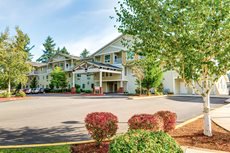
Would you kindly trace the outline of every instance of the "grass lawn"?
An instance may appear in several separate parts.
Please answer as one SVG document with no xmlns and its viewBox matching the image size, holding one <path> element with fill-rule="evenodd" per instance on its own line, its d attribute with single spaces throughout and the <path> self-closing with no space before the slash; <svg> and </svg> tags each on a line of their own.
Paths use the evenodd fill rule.
<svg viewBox="0 0 230 153">
<path fill-rule="evenodd" d="M 69 145 L 66 145 L 62 146 L 58 146 L 42 147 L 27 148 L 13 149 L 0 149 L 0 153 L 70 153 L 70 147 Z"/>
</svg>

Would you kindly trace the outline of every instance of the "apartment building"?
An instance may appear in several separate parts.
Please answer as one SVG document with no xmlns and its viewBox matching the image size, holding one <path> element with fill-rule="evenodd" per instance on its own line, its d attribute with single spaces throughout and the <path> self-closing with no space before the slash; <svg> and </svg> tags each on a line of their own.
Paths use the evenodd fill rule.
<svg viewBox="0 0 230 153">
<path fill-rule="evenodd" d="M 81 88 L 90 90 L 95 89 L 99 90 L 99 93 L 104 93 L 102 92 L 111 93 L 117 92 L 124 93 L 122 92 L 134 93 L 137 87 L 136 78 L 131 69 L 127 64 L 127 62 L 137 59 L 143 58 L 140 56 L 136 55 L 123 46 L 122 41 L 124 39 L 132 40 L 130 36 L 121 35 L 110 42 L 91 55 L 88 59 L 81 59 L 75 56 L 60 54 L 55 55 L 48 63 L 33 63 L 35 70 L 29 75 L 30 81 L 32 77 L 38 77 L 39 87 L 49 87 L 50 78 L 50 73 L 55 66 L 61 66 L 66 73 L 68 80 L 68 86 L 73 88 L 75 84 L 79 84 Z M 195 94 L 191 88 L 187 87 L 178 74 L 174 71 L 168 71 L 163 73 L 163 84 L 164 88 L 176 94 Z M 212 94 L 223 95 L 227 95 L 228 93 L 227 82 L 229 82 L 227 75 L 221 77 L 215 85 L 213 91 L 212 89 Z M 30 83 L 28 81 L 28 86 Z"/>
</svg>

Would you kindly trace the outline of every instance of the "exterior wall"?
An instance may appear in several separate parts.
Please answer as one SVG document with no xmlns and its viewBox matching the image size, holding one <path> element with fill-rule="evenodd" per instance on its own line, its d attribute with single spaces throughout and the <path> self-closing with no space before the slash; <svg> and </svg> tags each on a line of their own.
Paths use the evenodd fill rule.
<svg viewBox="0 0 230 153">
<path fill-rule="evenodd" d="M 76 84 L 80 85 L 81 89 L 90 90 L 92 90 L 91 85 L 94 84 L 95 84 L 94 77 L 93 75 L 88 76 L 85 74 L 81 74 L 81 77 L 78 77 L 76 73 L 75 75 L 75 84 Z M 85 88 L 83 88 L 83 83 L 85 86 Z"/>
<path fill-rule="evenodd" d="M 176 93 L 179 92 L 179 84 L 177 85 L 174 84 L 178 83 L 174 80 L 178 77 L 178 74 L 174 71 L 167 71 L 163 73 L 163 81 L 162 81 L 164 89 L 169 89 L 171 93 L 172 92 Z"/>
<path fill-rule="evenodd" d="M 126 68 L 127 74 L 125 75 L 124 73 L 124 80 L 127 80 L 126 87 L 125 88 L 127 89 L 123 91 L 127 91 L 129 93 L 136 93 L 135 90 L 138 86 L 136 82 L 136 77 L 132 74 L 132 70 L 128 67 L 125 67 L 124 70 Z M 122 71 L 125 73 L 124 71 L 126 70 Z"/>
</svg>

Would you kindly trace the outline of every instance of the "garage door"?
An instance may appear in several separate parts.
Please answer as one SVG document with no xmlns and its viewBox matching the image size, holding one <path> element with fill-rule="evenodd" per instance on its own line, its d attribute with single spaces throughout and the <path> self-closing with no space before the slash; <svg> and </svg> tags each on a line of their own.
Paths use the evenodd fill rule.
<svg viewBox="0 0 230 153">
<path fill-rule="evenodd" d="M 180 82 L 180 94 L 187 94 L 188 93 L 187 88 L 188 87 L 186 87 L 184 82 Z"/>
</svg>

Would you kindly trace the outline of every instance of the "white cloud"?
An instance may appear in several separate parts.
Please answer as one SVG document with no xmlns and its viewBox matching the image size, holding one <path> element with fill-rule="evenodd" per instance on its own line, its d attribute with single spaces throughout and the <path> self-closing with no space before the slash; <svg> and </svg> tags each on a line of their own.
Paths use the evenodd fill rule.
<svg viewBox="0 0 230 153">
<path fill-rule="evenodd" d="M 90 54 L 94 53 L 96 51 L 114 39 L 120 35 L 115 29 L 113 30 L 109 29 L 104 30 L 103 32 L 99 34 L 95 34 L 90 36 L 86 36 L 82 38 L 79 40 L 74 41 L 70 42 L 63 43 L 61 46 L 65 46 L 71 54 L 79 56 L 80 54 L 85 48 L 90 51 Z"/>
</svg>

